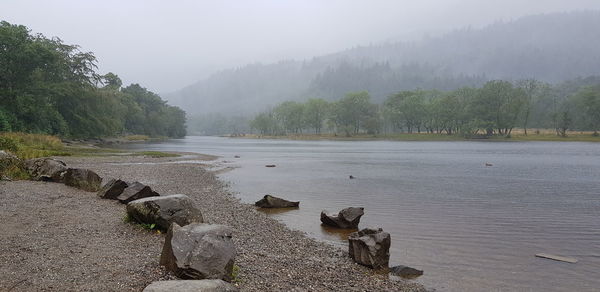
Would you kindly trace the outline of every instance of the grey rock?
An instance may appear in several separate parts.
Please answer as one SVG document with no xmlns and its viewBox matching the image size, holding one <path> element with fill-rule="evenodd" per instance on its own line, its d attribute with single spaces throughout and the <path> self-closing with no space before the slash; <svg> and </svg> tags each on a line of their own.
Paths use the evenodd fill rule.
<svg viewBox="0 0 600 292">
<path fill-rule="evenodd" d="M 361 208 L 354 207 L 350 207 L 342 210 L 336 215 L 330 215 L 325 212 L 327 211 L 322 211 L 320 217 L 322 223 L 331 226 L 339 228 L 349 229 L 358 228 L 361 216 L 365 215 L 364 214 L 364 208 L 360 207 Z"/>
<path fill-rule="evenodd" d="M 116 197 L 121 203 L 128 203 L 134 200 L 150 197 L 159 196 L 159 194 L 151 189 L 150 187 L 138 182 L 134 182 L 134 183 L 129 185 L 121 194 Z"/>
<path fill-rule="evenodd" d="M 178 277 L 184 279 L 222 279 L 226 281 L 231 281 L 234 261 L 236 252 L 234 244 L 232 240 L 232 232 L 229 227 L 222 225 L 215 225 L 199 223 L 194 223 L 181 227 L 174 222 L 167 233 L 160 260 L 160 264 L 164 266 Z"/>
<path fill-rule="evenodd" d="M 415 269 L 407 266 L 399 265 L 400 266 L 395 266 L 391 268 L 390 269 L 390 274 L 401 277 L 406 278 L 414 278 L 423 275 L 423 271 L 421 270 Z"/>
<path fill-rule="evenodd" d="M 193 223 L 203 223 L 203 218 L 201 212 L 195 207 L 193 202 L 188 196 L 180 194 L 163 196 L 143 198 L 129 202 L 126 207 L 127 213 L 131 218 L 140 223 L 155 224 L 159 229 L 168 230 L 172 222 L 176 223 L 180 226 L 184 226 Z"/>
<path fill-rule="evenodd" d="M 349 244 L 349 255 L 354 261 L 362 265 L 376 269 L 383 269 L 388 268 L 389 262 L 389 250 L 391 243 L 391 238 L 389 233 L 385 232 L 380 228 L 378 230 L 366 228 L 356 232 L 351 233 L 348 238 Z"/>
<path fill-rule="evenodd" d="M 39 158 L 37 159 L 30 159 L 25 161 L 25 168 L 33 180 L 49 181 L 56 182 L 64 182 L 64 176 L 68 169 L 65 163 L 59 160 L 54 159 L 50 158 Z"/>
<path fill-rule="evenodd" d="M 107 199 L 111 199 L 116 200 L 119 195 L 122 194 L 125 189 L 129 186 L 128 183 L 119 179 L 110 179 L 102 186 L 100 190 L 97 194 L 100 198 Z"/>
<path fill-rule="evenodd" d="M 64 175 L 63 179 L 65 184 L 69 186 L 75 187 L 80 189 L 92 192 L 96 192 L 100 189 L 102 178 L 91 170 L 87 169 L 72 168 L 68 168 Z"/>
<path fill-rule="evenodd" d="M 219 279 L 214 279 L 210 280 L 179 280 L 159 281 L 153 282 L 145 288 L 142 292 L 236 292 L 239 290 L 229 283 Z"/>
<path fill-rule="evenodd" d="M 289 201 L 276 197 L 269 195 L 265 195 L 262 199 L 256 202 L 255 203 L 256 206 L 263 208 L 282 208 L 297 207 L 299 206 L 299 202 L 295 202 Z"/>
</svg>

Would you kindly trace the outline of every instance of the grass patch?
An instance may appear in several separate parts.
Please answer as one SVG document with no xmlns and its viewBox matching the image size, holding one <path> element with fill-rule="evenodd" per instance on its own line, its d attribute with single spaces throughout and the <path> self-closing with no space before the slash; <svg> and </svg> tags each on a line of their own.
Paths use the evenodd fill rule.
<svg viewBox="0 0 600 292">
<path fill-rule="evenodd" d="M 231 277 L 232 281 L 230 282 L 235 283 L 239 283 L 241 282 L 239 278 L 240 267 L 238 265 L 234 264 L 232 270 Z"/>
<path fill-rule="evenodd" d="M 131 141 L 146 141 L 150 140 L 150 137 L 146 135 L 129 135 L 122 137 L 126 140 Z"/>
<path fill-rule="evenodd" d="M 153 223 L 151 224 L 144 223 L 140 223 L 136 221 L 130 216 L 126 213 L 121 220 L 125 223 L 130 224 L 144 230 L 152 232 L 158 234 L 163 233 L 159 230 L 157 225 Z"/>
<path fill-rule="evenodd" d="M 137 152 L 133 155 L 142 156 L 148 156 L 154 158 L 174 157 L 178 157 L 180 156 L 179 154 L 171 153 L 156 151 L 140 151 L 142 152 Z"/>
</svg>

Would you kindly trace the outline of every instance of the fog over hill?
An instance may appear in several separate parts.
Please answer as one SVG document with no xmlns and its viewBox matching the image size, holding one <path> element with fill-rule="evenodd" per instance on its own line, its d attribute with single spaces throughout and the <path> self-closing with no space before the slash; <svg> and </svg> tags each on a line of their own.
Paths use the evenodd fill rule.
<svg viewBox="0 0 600 292">
<path fill-rule="evenodd" d="M 301 61 L 287 60 L 272 64 L 252 64 L 219 72 L 208 78 L 166 96 L 171 103 L 182 107 L 190 114 L 223 113 L 239 115 L 250 115 L 287 100 L 304 100 L 310 97 L 320 97 L 330 100 L 336 99 L 351 91 L 368 90 L 376 102 L 381 102 L 390 94 L 401 90 L 428 89 L 450 90 L 465 86 L 478 86 L 489 80 L 496 79 L 514 80 L 528 78 L 554 83 L 585 76 L 600 75 L 600 29 L 600 11 L 583 11 L 529 16 L 509 22 L 497 22 L 481 29 L 464 28 L 436 37 L 425 38 L 421 41 L 388 43 L 353 48 L 340 52 Z"/>
</svg>

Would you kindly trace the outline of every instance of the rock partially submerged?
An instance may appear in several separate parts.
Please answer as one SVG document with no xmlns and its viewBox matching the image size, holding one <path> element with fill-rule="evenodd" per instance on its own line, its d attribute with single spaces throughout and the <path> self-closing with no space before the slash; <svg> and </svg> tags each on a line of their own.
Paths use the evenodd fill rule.
<svg viewBox="0 0 600 292">
<path fill-rule="evenodd" d="M 283 199 L 269 195 L 265 195 L 262 199 L 256 202 L 255 203 L 256 206 L 263 208 L 282 208 L 297 207 L 299 206 L 299 202 L 294 202 Z"/>
<path fill-rule="evenodd" d="M 323 224 L 339 228 L 347 229 L 351 229 L 358 228 L 361 216 L 364 215 L 364 208 L 360 207 L 361 208 L 354 207 L 350 207 L 342 210 L 336 215 L 330 215 L 325 212 L 327 211 L 322 211 L 320 217 L 321 221 Z"/>
<path fill-rule="evenodd" d="M 229 283 L 219 279 L 214 279 L 210 280 L 179 280 L 159 281 L 153 282 L 145 288 L 142 292 L 236 292 L 239 290 Z"/>
<path fill-rule="evenodd" d="M 95 192 L 99 190 L 101 185 L 102 180 L 100 176 L 93 171 L 88 169 L 72 168 L 68 168 L 64 175 L 64 183 L 69 186 L 75 187 L 86 191 Z"/>
<path fill-rule="evenodd" d="M 348 238 L 349 244 L 349 255 L 354 261 L 362 265 L 375 269 L 381 269 L 388 268 L 389 262 L 389 250 L 391 243 L 391 238 L 389 233 L 385 232 L 380 228 L 378 230 L 366 228 L 356 232 L 351 233 Z"/>
<path fill-rule="evenodd" d="M 116 197 L 121 203 L 128 203 L 132 201 L 144 198 L 158 196 L 160 195 L 148 186 L 138 182 L 134 182 L 134 183 L 129 185 L 121 194 Z"/>
<path fill-rule="evenodd" d="M 181 194 L 143 198 L 129 202 L 126 207 L 127 213 L 132 219 L 140 223 L 155 224 L 159 229 L 168 230 L 172 222 L 176 223 L 180 226 L 184 226 L 193 223 L 203 223 L 203 218 L 201 212 L 195 207 L 193 202 L 188 196 Z"/>
<path fill-rule="evenodd" d="M 68 169 L 65 163 L 59 160 L 51 158 L 40 158 L 36 159 L 30 159 L 25 161 L 25 168 L 28 173 L 32 178 L 34 180 L 60 182 L 64 182 L 64 176 Z"/>
<path fill-rule="evenodd" d="M 234 261 L 236 252 L 234 244 L 232 240 L 232 232 L 229 227 L 222 225 L 215 225 L 200 223 L 195 223 L 180 227 L 177 223 L 173 223 L 167 233 L 160 260 L 160 264 L 164 266 L 178 277 L 184 279 L 222 279 L 227 281 L 231 281 Z"/>
<path fill-rule="evenodd" d="M 415 278 L 420 276 L 423 275 L 423 271 L 406 266 L 400 265 L 390 268 L 390 274 L 401 277 L 406 278 Z"/>
<path fill-rule="evenodd" d="M 119 179 L 111 179 L 103 185 L 100 190 L 97 194 L 100 198 L 107 199 L 111 199 L 116 200 L 119 195 L 122 194 L 125 189 L 129 186 L 128 183 Z"/>
</svg>

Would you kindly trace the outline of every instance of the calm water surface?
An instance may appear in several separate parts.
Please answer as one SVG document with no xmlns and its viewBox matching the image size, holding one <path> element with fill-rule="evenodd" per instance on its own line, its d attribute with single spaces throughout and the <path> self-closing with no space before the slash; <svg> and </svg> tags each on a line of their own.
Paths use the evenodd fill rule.
<svg viewBox="0 0 600 292">
<path fill-rule="evenodd" d="M 221 175 L 244 202 L 252 203 L 267 193 L 302 202 L 300 209 L 270 214 L 292 228 L 307 232 L 311 236 L 341 246 L 346 246 L 346 234 L 326 229 L 320 226 L 319 214 L 322 208 L 333 212 L 349 206 L 363 206 L 366 210 L 359 227 L 381 227 L 392 235 L 391 264 L 402 264 L 425 270 L 425 275 L 415 280 L 439 291 L 600 291 L 600 144 L 555 142 L 398 142 L 375 141 L 363 142 L 257 140 L 208 137 L 189 137 L 162 143 L 128 146 L 143 149 L 197 152 L 222 156 L 219 160 L 223 165 L 240 167 Z M 542 252 L 573 257 L 579 260 L 576 265 L 537 258 L 533 255 Z M 265 168 L 265 164 L 277 164 L 276 168 Z M 486 162 L 494 165 L 486 168 Z M 352 174 L 356 179 L 347 179 Z"/>
</svg>

